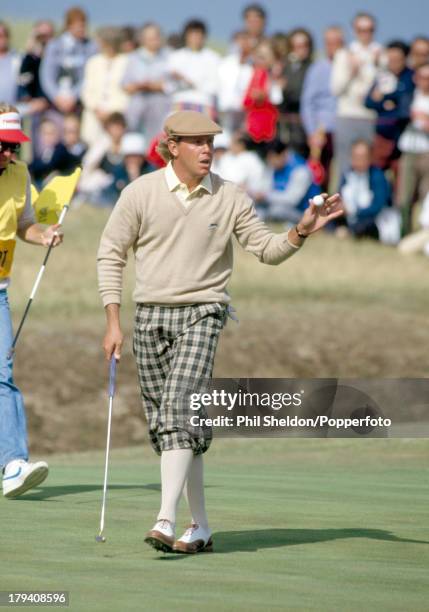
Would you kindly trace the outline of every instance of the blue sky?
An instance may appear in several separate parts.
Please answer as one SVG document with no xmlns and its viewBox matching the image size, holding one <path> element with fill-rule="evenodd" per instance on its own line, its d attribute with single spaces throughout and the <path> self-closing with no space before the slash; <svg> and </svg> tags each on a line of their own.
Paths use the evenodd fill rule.
<svg viewBox="0 0 429 612">
<path fill-rule="evenodd" d="M 43 0 L 39 3 L 32 0 L 1 0 L 1 17 L 10 22 L 17 19 L 29 21 L 48 16 L 54 20 L 60 22 L 65 9 L 76 3 L 86 9 L 94 25 L 115 24 L 120 25 L 124 24 L 139 25 L 145 21 L 154 20 L 160 23 L 166 32 L 179 31 L 186 20 L 192 17 L 196 17 L 206 20 L 213 38 L 227 41 L 232 32 L 240 27 L 240 14 L 242 9 L 248 2 L 240 0 L 159 0 L 151 1 L 121 0 L 113 2 L 98 0 L 67 1 L 63 0 Z M 333 23 L 341 25 L 350 33 L 350 17 L 359 10 L 366 10 L 374 14 L 379 20 L 378 38 L 382 43 L 394 37 L 408 39 L 417 34 L 429 33 L 429 2 L 422 0 L 374 0 L 370 2 L 359 2 L 355 0 L 270 0 L 262 3 L 269 13 L 269 31 L 284 31 L 299 25 L 307 26 L 315 35 L 319 43 L 322 29 Z"/>
</svg>

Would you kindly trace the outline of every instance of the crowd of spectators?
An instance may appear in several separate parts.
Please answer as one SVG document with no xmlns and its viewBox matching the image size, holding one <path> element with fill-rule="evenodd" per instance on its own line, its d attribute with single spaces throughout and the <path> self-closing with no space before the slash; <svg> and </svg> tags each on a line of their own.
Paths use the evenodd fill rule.
<svg viewBox="0 0 429 612">
<path fill-rule="evenodd" d="M 418 236 L 405 238 L 403 251 L 429 250 L 429 37 L 417 36 L 412 41 L 392 40 L 383 45 L 377 40 L 377 19 L 363 11 L 352 19 L 353 39 L 348 41 L 342 28 L 334 24 L 323 32 L 323 49 L 316 49 L 311 32 L 302 27 L 267 35 L 267 10 L 255 3 L 243 9 L 241 30 L 233 35 L 223 56 L 207 45 L 208 25 L 199 19 L 188 20 L 181 32 L 166 36 L 157 23 L 145 23 L 139 30 L 132 27 L 103 27 L 90 36 L 86 13 L 78 7 L 68 9 L 61 32 L 56 32 L 53 22 L 44 19 L 35 23 L 23 54 L 11 48 L 9 25 L 0 21 L 0 101 L 16 106 L 31 126 L 32 144 L 28 167 L 38 188 L 54 173 L 67 173 L 77 165 L 83 165 L 79 199 L 101 206 L 113 206 L 123 186 L 140 175 L 164 164 L 156 150 L 165 118 L 174 110 L 191 109 L 205 112 L 218 121 L 225 131 L 215 139 L 213 170 L 226 179 L 240 183 L 253 198 L 258 212 L 264 220 L 294 224 L 311 196 L 329 189 L 341 191 L 347 215 L 330 230 L 341 236 L 369 237 L 392 245 L 421 226 Z M 417 202 L 423 203 L 421 215 L 414 214 Z"/>
</svg>

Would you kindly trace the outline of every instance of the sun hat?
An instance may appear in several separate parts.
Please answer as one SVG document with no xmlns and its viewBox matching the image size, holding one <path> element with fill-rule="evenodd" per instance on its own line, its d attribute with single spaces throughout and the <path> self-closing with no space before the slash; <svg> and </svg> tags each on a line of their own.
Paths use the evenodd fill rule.
<svg viewBox="0 0 429 612">
<path fill-rule="evenodd" d="M 23 133 L 22 128 L 20 115 L 16 112 L 6 112 L 4 113 L 0 113 L 0 141 L 15 143 L 30 142 L 30 138 Z"/>
</svg>

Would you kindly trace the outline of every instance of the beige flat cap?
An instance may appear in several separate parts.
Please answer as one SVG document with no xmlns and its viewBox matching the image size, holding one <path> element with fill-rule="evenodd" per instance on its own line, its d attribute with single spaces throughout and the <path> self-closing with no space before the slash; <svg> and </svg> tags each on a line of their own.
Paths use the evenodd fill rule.
<svg viewBox="0 0 429 612">
<path fill-rule="evenodd" d="M 203 113 L 189 110 L 190 111 L 179 111 L 169 116 L 166 121 L 164 127 L 167 136 L 202 136 L 218 134 L 222 132 L 222 128 L 216 123 Z"/>
</svg>

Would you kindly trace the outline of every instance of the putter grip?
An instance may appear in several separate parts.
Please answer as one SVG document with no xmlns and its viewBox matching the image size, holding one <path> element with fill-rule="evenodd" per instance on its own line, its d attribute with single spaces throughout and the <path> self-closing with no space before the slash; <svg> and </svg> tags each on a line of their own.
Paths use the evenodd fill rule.
<svg viewBox="0 0 429 612">
<path fill-rule="evenodd" d="M 110 362 L 109 384 L 109 397 L 113 397 L 115 392 L 116 369 L 116 359 L 113 355 Z"/>
</svg>

